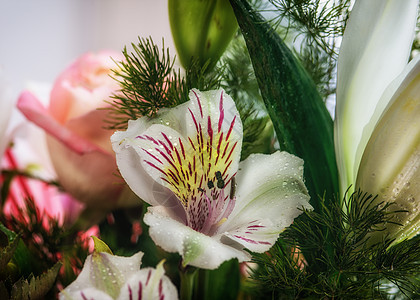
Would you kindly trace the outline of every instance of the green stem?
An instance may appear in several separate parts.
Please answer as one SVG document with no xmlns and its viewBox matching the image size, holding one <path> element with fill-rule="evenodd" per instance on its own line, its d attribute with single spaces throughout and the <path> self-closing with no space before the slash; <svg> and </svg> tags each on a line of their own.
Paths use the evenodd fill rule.
<svg viewBox="0 0 420 300">
<path fill-rule="evenodd" d="M 183 267 L 185 266 L 180 265 L 179 268 L 181 282 L 180 293 L 180 299 L 183 300 L 190 300 L 194 299 L 193 296 L 194 292 L 195 280 L 197 276 L 198 272 L 197 273 L 198 269 L 194 267 L 188 266 Z"/>
</svg>

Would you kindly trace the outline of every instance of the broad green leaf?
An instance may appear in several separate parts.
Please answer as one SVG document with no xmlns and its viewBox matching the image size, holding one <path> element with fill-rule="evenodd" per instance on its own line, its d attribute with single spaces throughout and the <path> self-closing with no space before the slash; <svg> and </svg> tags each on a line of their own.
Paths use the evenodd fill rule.
<svg viewBox="0 0 420 300">
<path fill-rule="evenodd" d="M 240 28 L 245 39 L 262 96 L 273 124 L 281 149 L 296 155 L 305 161 L 304 170 L 305 182 L 311 196 L 311 203 L 315 210 L 319 211 L 320 207 L 319 201 L 321 197 L 325 196 L 326 202 L 334 200 L 338 194 L 338 175 L 335 157 L 333 137 L 333 122 L 312 80 L 301 64 L 287 47 L 279 36 L 263 17 L 252 9 L 246 0 L 230 0 Z"/>
<path fill-rule="evenodd" d="M 229 260 L 231 261 L 224 262 L 218 269 L 214 270 L 200 270 L 199 277 L 200 293 L 199 298 L 205 300 L 218 299 L 233 300 L 237 299 L 239 289 L 240 281 L 240 275 L 239 273 L 240 269 L 239 264 L 237 260 Z"/>
</svg>

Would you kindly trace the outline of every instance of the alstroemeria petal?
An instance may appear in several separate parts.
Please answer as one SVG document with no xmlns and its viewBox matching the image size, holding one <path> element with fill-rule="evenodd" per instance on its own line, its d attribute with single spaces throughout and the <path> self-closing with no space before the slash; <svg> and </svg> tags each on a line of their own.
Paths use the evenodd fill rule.
<svg viewBox="0 0 420 300">
<path fill-rule="evenodd" d="M 388 103 L 378 103 L 381 96 L 387 86 L 401 73 L 407 62 L 411 47 L 417 16 L 418 0 L 363 0 L 355 2 L 343 39 L 338 62 L 337 104 L 336 108 L 335 137 L 337 160 L 340 176 L 340 188 L 343 195 L 350 184 L 354 184 L 358 168 L 364 149 L 377 120 L 371 119 L 377 105 L 383 110 Z"/>
<path fill-rule="evenodd" d="M 168 277 L 164 275 L 163 260 L 155 269 L 149 268 L 142 269 L 130 277 L 122 288 L 118 299 L 121 300 L 131 299 L 135 300 L 148 299 L 166 299 L 164 300 L 178 299 L 177 294 L 177 290 Z"/>
<path fill-rule="evenodd" d="M 246 252 L 241 250 L 241 246 L 232 242 L 231 245 L 224 244 L 220 241 L 221 235 L 217 236 L 211 237 L 198 232 L 181 223 L 174 220 L 166 214 L 166 210 L 162 207 L 150 207 L 144 218 L 144 222 L 150 226 L 149 233 L 155 243 L 161 247 L 166 251 L 171 252 L 179 252 L 183 258 L 183 263 L 201 268 L 210 269 L 216 269 L 222 262 L 237 257 L 240 262 L 250 260 L 250 255 Z"/>
<path fill-rule="evenodd" d="M 202 92 L 193 89 L 190 93 L 190 101 L 173 109 L 161 110 L 155 119 L 143 117 L 135 121 L 130 121 L 126 132 L 116 132 L 111 138 L 113 148 L 117 155 L 117 163 L 124 179 L 138 196 L 152 205 L 162 205 L 175 209 L 179 209 L 172 201 L 171 194 L 164 195 L 169 189 L 173 192 L 185 208 L 194 194 L 198 194 L 199 190 L 205 188 L 209 181 L 215 181 L 216 174 L 222 175 L 221 183 L 227 183 L 236 172 L 239 161 L 242 139 L 242 125 L 233 100 L 222 90 Z M 155 190 L 158 190 L 163 199 L 157 199 Z M 157 188 L 156 183 L 163 186 Z"/>
<path fill-rule="evenodd" d="M 202 146 L 204 149 L 212 148 L 212 152 L 209 152 L 210 157 L 215 157 L 219 156 L 220 160 L 215 159 L 214 166 L 218 161 L 220 164 L 223 158 L 225 164 L 229 164 L 227 173 L 234 174 L 237 170 L 240 158 L 240 153 L 242 145 L 243 129 L 239 114 L 232 98 L 222 89 L 202 92 L 193 88 L 189 95 L 191 101 L 187 118 L 187 136 L 192 137 L 197 136 L 197 141 L 201 131 L 207 138 L 207 144 Z"/>
<path fill-rule="evenodd" d="M 406 210 L 407 212 L 396 213 L 394 221 L 402 225 L 387 224 L 387 231 L 391 237 L 397 238 L 396 242 L 412 236 L 419 232 L 420 216 L 419 212 L 420 208 L 420 186 L 418 182 L 420 175 L 420 56 L 417 56 L 408 66 L 402 80 L 397 79 L 401 84 L 399 88 L 395 93 L 373 132 L 364 152 L 358 174 L 356 187 L 374 195 L 378 194 L 377 202 L 393 202 L 397 204 L 389 208 L 393 210 Z"/>
<path fill-rule="evenodd" d="M 222 233 L 254 252 L 265 252 L 273 245 L 281 231 L 291 224 L 294 218 L 301 214 L 302 208 L 311 209 L 308 192 L 303 182 L 303 161 L 297 157 L 286 152 L 277 152 L 271 155 L 255 154 L 251 155 L 244 161 L 240 163 L 237 181 L 238 188 L 236 205 L 228 219 L 219 229 L 218 233 Z"/>
<path fill-rule="evenodd" d="M 152 205 L 162 205 L 168 201 L 173 197 L 173 193 L 168 189 L 157 183 L 155 181 L 144 169 L 138 153 L 139 141 L 136 137 L 147 129 L 150 125 L 146 117 L 135 120 L 129 120 L 127 131 L 116 131 L 111 137 L 112 146 L 116 154 L 116 159 L 118 167 L 124 179 L 133 191 L 144 201 Z"/>
<path fill-rule="evenodd" d="M 142 164 L 147 173 L 159 183 L 171 189 L 185 205 L 188 200 L 188 195 L 193 191 L 203 187 L 203 177 L 208 179 L 213 178 L 215 172 L 220 171 L 227 180 L 236 172 L 240 156 L 242 133 L 242 127 L 238 113 L 231 98 L 222 90 L 203 92 L 193 89 L 190 93 L 190 99 L 184 116 L 180 116 L 185 122 L 185 126 L 179 128 L 179 132 L 166 125 L 166 114 L 160 118 L 165 125 L 159 124 L 153 124 L 134 138 L 131 143 L 141 159 Z"/>
<path fill-rule="evenodd" d="M 139 270 L 143 253 L 139 252 L 131 257 L 125 257 L 117 256 L 102 252 L 98 253 L 94 252 L 94 254 L 88 256 L 81 272 L 75 281 L 68 286 L 64 291 L 63 295 L 68 294 L 75 294 L 84 289 L 93 288 L 106 292 L 110 296 L 114 297 L 118 296 L 120 289 L 125 281 Z"/>
<path fill-rule="evenodd" d="M 86 288 L 82 290 L 78 290 L 70 293 L 65 291 L 60 294 L 60 300 L 87 300 L 85 299 L 94 300 L 113 300 L 113 298 L 109 296 L 109 295 L 102 291 L 94 288 Z"/>
<path fill-rule="evenodd" d="M 194 152 L 189 142 L 177 132 L 170 127 L 159 124 L 153 124 L 143 132 L 137 135 L 131 144 L 137 153 L 144 170 L 158 183 L 166 187 L 170 188 L 173 186 L 169 183 L 173 180 L 183 181 L 183 176 L 181 173 L 181 168 L 185 159 L 194 155 Z M 174 173 L 169 173 L 167 169 L 171 169 Z"/>
</svg>

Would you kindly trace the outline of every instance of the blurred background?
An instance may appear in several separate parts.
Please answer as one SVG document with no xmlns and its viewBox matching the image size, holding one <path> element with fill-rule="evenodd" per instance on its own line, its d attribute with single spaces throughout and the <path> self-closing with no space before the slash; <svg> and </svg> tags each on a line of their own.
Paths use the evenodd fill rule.
<svg viewBox="0 0 420 300">
<path fill-rule="evenodd" d="M 98 51 L 102 49 L 121 51 L 124 46 L 137 41 L 138 36 L 146 37 L 150 35 L 159 46 L 163 36 L 166 46 L 171 48 L 171 54 L 175 55 L 168 19 L 167 0 L 75 0 L 69 1 L 39 0 L 35 1 L 29 0 L 12 1 L 0 0 L 0 86 L 8 89 L 7 97 L 2 97 L 1 101 L 14 99 L 19 93 L 31 81 L 51 83 L 63 69 L 79 56 L 88 51 Z"/>
</svg>

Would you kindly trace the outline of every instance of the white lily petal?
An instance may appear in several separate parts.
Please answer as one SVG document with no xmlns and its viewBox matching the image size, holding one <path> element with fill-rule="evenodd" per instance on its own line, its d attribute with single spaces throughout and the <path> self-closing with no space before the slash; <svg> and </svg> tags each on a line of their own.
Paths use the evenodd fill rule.
<svg viewBox="0 0 420 300">
<path fill-rule="evenodd" d="M 149 233 L 154 242 L 168 252 L 179 252 L 183 258 L 183 263 L 201 268 L 210 269 L 216 269 L 223 262 L 236 257 L 240 262 L 249 260 L 250 256 L 248 252 L 235 248 L 242 245 L 231 243 L 231 245 L 224 244 L 220 241 L 221 235 L 211 237 L 196 231 L 181 223 L 174 220 L 168 215 L 163 207 L 149 207 L 144 219 L 145 223 L 150 226 Z"/>
<path fill-rule="evenodd" d="M 293 219 L 302 213 L 302 208 L 311 209 L 308 192 L 303 182 L 303 160 L 286 152 L 277 152 L 271 155 L 253 154 L 240 164 L 237 179 L 237 199 L 235 207 L 228 219 L 217 231 L 222 233 L 254 252 L 265 252 L 276 242 L 280 232 L 292 223 Z"/>
<path fill-rule="evenodd" d="M 379 113 L 386 107 L 387 103 L 377 103 L 386 88 L 391 82 L 404 68 L 408 59 L 414 34 L 417 15 L 418 0 L 361 0 L 355 2 L 343 39 L 338 62 L 337 102 L 335 124 L 335 139 L 338 167 L 340 175 L 340 188 L 343 195 L 350 184 L 354 184 L 361 156 L 377 119 L 372 117 L 376 108 Z"/>
<path fill-rule="evenodd" d="M 398 234 L 397 242 L 402 239 L 409 238 L 417 233 L 420 223 L 420 216 L 419 212 L 420 206 L 420 186 L 417 181 L 420 177 L 420 55 L 408 65 L 402 79 L 396 79 L 401 83 L 391 100 L 374 130 L 363 155 L 357 179 L 357 188 L 374 195 L 379 193 L 377 201 L 393 202 L 398 205 L 390 208 L 396 210 L 407 210 L 407 213 L 398 213 L 393 220 L 403 225 L 401 226 L 391 224 L 387 225 L 387 232 L 393 237 Z"/>
<path fill-rule="evenodd" d="M 128 279 L 126 283 L 123 287 L 118 298 L 120 300 L 124 300 L 131 299 L 135 300 L 146 299 L 163 299 L 167 300 L 178 299 L 178 293 L 176 288 L 167 276 L 164 275 L 163 261 L 157 265 L 157 269 L 151 268 L 146 268 L 139 271 Z"/>
<path fill-rule="evenodd" d="M 113 298 L 104 292 L 100 290 L 93 288 L 84 288 L 86 289 L 76 291 L 71 293 L 64 291 L 60 294 L 59 299 L 62 300 L 87 300 L 85 299 L 94 300 L 113 300 Z"/>
<path fill-rule="evenodd" d="M 93 288 L 100 290 L 113 297 L 118 296 L 120 289 L 125 281 L 139 270 L 143 253 L 139 252 L 130 257 L 124 257 L 112 255 L 104 252 L 95 252 L 88 256 L 81 272 L 75 281 L 68 286 L 64 291 L 64 294 L 75 294 L 82 290 Z"/>
</svg>

